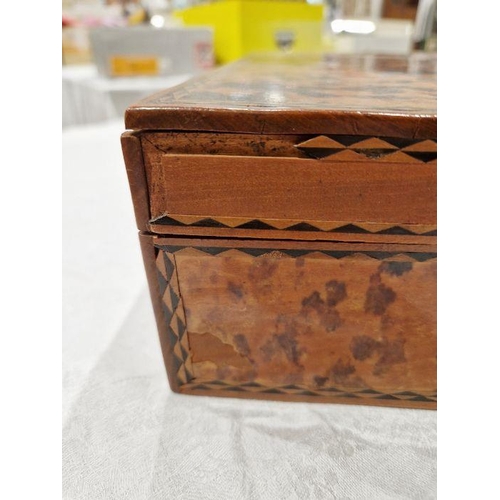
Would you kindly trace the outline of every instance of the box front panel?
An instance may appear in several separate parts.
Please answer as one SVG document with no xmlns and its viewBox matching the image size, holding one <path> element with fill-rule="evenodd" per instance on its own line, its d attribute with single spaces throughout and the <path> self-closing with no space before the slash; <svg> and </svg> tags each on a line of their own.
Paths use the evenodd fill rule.
<svg viewBox="0 0 500 500">
<path fill-rule="evenodd" d="M 168 214 L 170 218 L 189 216 L 217 219 L 221 217 L 238 217 L 250 220 L 257 219 L 320 221 L 344 221 L 401 224 L 407 223 L 432 224 L 436 218 L 436 191 L 430 186 L 435 186 L 436 167 L 432 164 L 419 164 L 413 168 L 404 163 L 395 162 L 346 161 L 244 156 L 188 155 L 164 155 L 160 168 L 153 173 L 155 181 L 151 189 L 151 207 L 153 215 Z M 410 176 L 407 171 L 412 168 Z"/>
<path fill-rule="evenodd" d="M 153 233 L 209 236 L 261 238 L 382 242 L 387 241 L 416 244 L 433 243 L 436 232 L 436 142 L 431 140 L 346 136 L 268 135 L 147 132 L 141 136 L 147 185 L 149 218 L 140 221 Z"/>
<path fill-rule="evenodd" d="M 436 399 L 436 249 L 416 249 L 394 245 L 391 251 L 376 245 L 219 240 L 154 238 L 155 253 L 162 326 L 163 342 L 168 343 L 170 378 L 181 392 L 214 395 L 371 404 L 434 408 Z"/>
</svg>

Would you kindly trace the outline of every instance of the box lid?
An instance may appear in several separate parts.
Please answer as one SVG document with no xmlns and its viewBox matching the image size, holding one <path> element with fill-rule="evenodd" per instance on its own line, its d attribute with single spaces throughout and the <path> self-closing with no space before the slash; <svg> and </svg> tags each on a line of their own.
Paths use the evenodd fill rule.
<svg viewBox="0 0 500 500">
<path fill-rule="evenodd" d="M 346 134 L 420 138 L 435 138 L 437 123 L 436 96 L 436 54 L 416 53 L 409 56 L 355 55 L 330 54 L 321 56 L 289 55 L 271 56 L 263 55 L 247 58 L 196 77 L 178 86 L 155 94 L 129 107 L 125 115 L 126 129 L 159 130 L 180 130 L 266 134 Z"/>
</svg>

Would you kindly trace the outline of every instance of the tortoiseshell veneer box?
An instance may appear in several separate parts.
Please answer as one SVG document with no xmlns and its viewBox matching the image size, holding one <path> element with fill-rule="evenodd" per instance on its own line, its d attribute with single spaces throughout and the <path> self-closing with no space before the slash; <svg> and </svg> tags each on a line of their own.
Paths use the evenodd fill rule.
<svg viewBox="0 0 500 500">
<path fill-rule="evenodd" d="M 171 388 L 179 393 L 297 401 L 351 403 L 432 409 L 436 407 L 436 56 L 414 54 L 408 57 L 326 55 L 314 56 L 255 57 L 225 66 L 141 101 L 127 109 L 122 144 L 158 330 Z"/>
</svg>

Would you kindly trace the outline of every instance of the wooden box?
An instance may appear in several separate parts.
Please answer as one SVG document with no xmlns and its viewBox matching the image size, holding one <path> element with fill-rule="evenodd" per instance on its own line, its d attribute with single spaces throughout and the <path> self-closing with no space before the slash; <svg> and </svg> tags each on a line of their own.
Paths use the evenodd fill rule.
<svg viewBox="0 0 500 500">
<path fill-rule="evenodd" d="M 171 388 L 179 393 L 295 401 L 352 403 L 432 409 L 436 407 L 436 56 L 416 54 L 409 57 L 345 56 L 254 58 L 236 62 L 146 99 L 128 108 L 122 144 L 160 340 Z"/>
</svg>

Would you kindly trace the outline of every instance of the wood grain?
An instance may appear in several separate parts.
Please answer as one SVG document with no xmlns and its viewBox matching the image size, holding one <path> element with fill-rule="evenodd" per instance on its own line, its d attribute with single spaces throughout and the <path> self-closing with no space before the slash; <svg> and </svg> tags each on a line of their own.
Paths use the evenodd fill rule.
<svg viewBox="0 0 500 500">
<path fill-rule="evenodd" d="M 124 132 L 121 137 L 121 145 L 133 203 L 137 226 L 139 230 L 144 231 L 148 229 L 148 222 L 151 216 L 150 212 L 148 186 L 141 145 L 141 141 L 137 133 L 131 132 Z"/>
<path fill-rule="evenodd" d="M 151 175 L 153 179 L 150 189 L 151 210 L 153 218 L 165 214 L 211 217 L 224 216 L 258 218 L 368 221 L 372 222 L 432 224 L 436 219 L 436 169 L 434 165 L 418 164 L 408 173 L 409 168 L 406 164 L 379 161 L 376 165 L 365 162 L 319 161 L 315 160 L 285 158 L 239 157 L 200 155 L 164 155 L 160 168 L 153 170 Z"/>
<path fill-rule="evenodd" d="M 407 391 L 430 395 L 436 391 L 435 332 L 435 290 L 436 262 L 386 261 L 355 259 L 347 261 L 327 258 L 303 259 L 228 254 L 221 257 L 178 254 L 176 259 L 186 315 L 194 378 L 197 382 L 220 380 L 231 383 L 256 382 L 269 387 L 297 384 L 315 389 L 333 387 L 343 391 L 369 389 L 384 393 Z"/>
<path fill-rule="evenodd" d="M 125 119 L 128 129 L 211 131 L 209 132 L 286 133 L 385 135 L 399 137 L 427 138 L 436 136 L 436 60 L 434 56 L 418 57 L 360 55 L 352 56 L 338 55 L 310 56 L 254 57 L 231 64 L 189 81 L 182 85 L 154 95 L 128 108 Z"/>
</svg>

